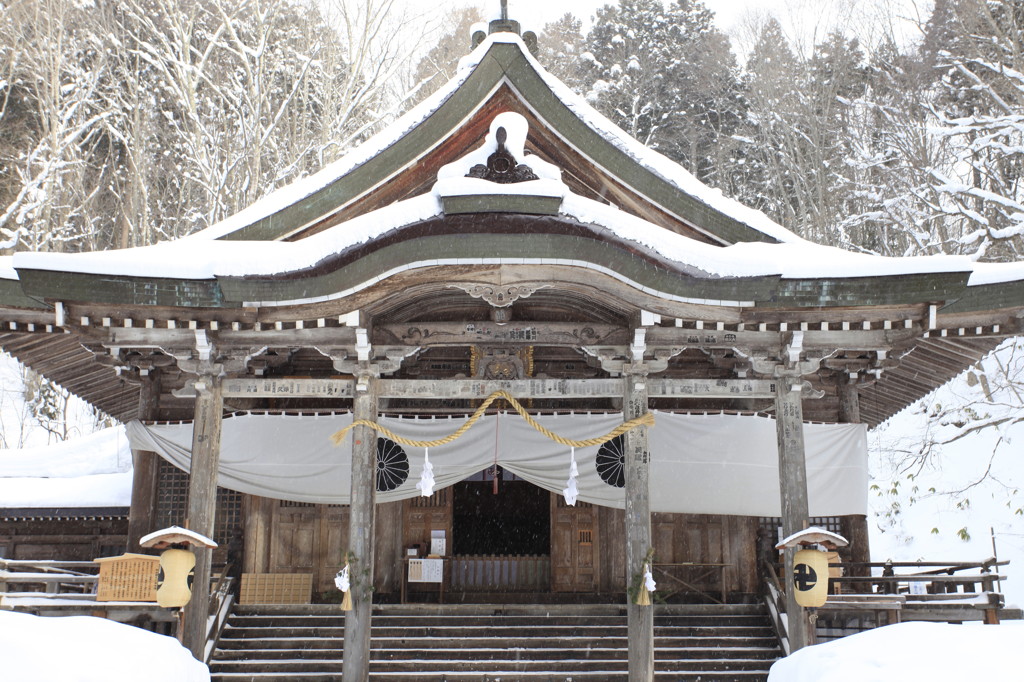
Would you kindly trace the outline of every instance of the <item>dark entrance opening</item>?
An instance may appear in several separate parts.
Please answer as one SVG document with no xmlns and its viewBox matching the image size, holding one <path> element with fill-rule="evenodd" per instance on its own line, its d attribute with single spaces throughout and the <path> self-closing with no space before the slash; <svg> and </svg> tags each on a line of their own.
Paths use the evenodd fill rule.
<svg viewBox="0 0 1024 682">
<path fill-rule="evenodd" d="M 475 555 L 548 555 L 550 550 L 550 493 L 497 467 L 497 493 L 495 493 L 494 468 L 487 469 L 453 486 L 453 554 L 458 556 Z"/>
</svg>

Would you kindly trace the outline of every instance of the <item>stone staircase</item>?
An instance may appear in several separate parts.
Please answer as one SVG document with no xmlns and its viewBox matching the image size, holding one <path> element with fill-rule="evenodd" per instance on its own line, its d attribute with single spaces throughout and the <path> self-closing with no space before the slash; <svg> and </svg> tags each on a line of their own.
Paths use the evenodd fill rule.
<svg viewBox="0 0 1024 682">
<path fill-rule="evenodd" d="M 626 679 L 627 663 L 625 607 L 617 606 L 569 605 L 517 606 L 469 605 L 375 606 L 372 624 L 371 680 L 402 682 L 482 680 L 490 681 L 591 682 Z M 239 606 L 229 619 L 210 666 L 214 682 L 335 682 L 341 680 L 344 616 L 337 606 Z M 755 605 L 656 606 L 655 627 L 655 679 L 667 681 L 763 681 L 780 653 L 775 635 L 761 606 Z"/>
</svg>

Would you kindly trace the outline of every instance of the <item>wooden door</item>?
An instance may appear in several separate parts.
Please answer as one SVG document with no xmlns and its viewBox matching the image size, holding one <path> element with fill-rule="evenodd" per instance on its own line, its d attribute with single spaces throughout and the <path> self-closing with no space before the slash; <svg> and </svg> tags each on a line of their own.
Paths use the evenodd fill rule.
<svg viewBox="0 0 1024 682">
<path fill-rule="evenodd" d="M 281 500 L 273 514 L 269 573 L 315 573 L 316 562 L 320 541 L 321 524 L 319 508 L 315 504 L 286 501 Z"/>
<path fill-rule="evenodd" d="M 599 581 L 597 558 L 599 554 L 598 510 L 591 504 L 579 502 L 574 506 L 567 505 L 562 495 L 551 494 L 551 577 L 552 592 L 595 592 Z"/>
<path fill-rule="evenodd" d="M 341 505 L 321 505 L 284 501 L 279 501 L 273 515 L 269 567 L 270 573 L 312 573 L 314 593 L 334 590 L 334 577 L 344 563 L 343 555 L 348 543 L 349 507 Z"/>
<path fill-rule="evenodd" d="M 652 536 L 655 553 L 655 563 L 662 572 L 657 576 L 660 589 L 665 594 L 694 592 L 720 599 L 723 592 L 737 591 L 738 587 L 734 582 L 736 573 L 730 548 L 730 516 L 656 513 L 652 517 Z"/>
</svg>

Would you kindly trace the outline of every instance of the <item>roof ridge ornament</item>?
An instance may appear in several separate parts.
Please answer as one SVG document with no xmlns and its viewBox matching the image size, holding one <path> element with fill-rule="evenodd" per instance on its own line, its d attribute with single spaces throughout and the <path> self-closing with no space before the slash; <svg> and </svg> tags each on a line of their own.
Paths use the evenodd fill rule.
<svg viewBox="0 0 1024 682">
<path fill-rule="evenodd" d="M 535 31 L 522 31 L 520 22 L 509 18 L 508 7 L 508 0 L 501 0 L 500 9 L 500 18 L 488 22 L 486 34 L 483 29 L 483 23 L 479 23 L 479 29 L 476 24 L 471 32 L 471 41 L 472 49 L 476 49 L 485 39 L 489 34 L 500 33 L 513 33 L 520 36 L 529 50 L 536 57 L 538 53 L 538 40 Z"/>
<path fill-rule="evenodd" d="M 447 215 L 462 213 L 513 213 L 539 215 L 557 215 L 563 199 L 571 191 L 561 178 L 562 172 L 557 166 L 526 150 L 529 122 L 521 113 L 506 111 L 496 115 L 491 121 L 488 132 L 480 146 L 439 169 L 433 192 L 441 200 L 443 212 Z"/>
<path fill-rule="evenodd" d="M 495 136 L 498 148 L 488 158 L 486 164 L 477 164 L 472 167 L 465 177 L 477 178 L 503 184 L 517 183 L 539 179 L 530 166 L 522 163 L 517 163 L 516 159 L 506 147 L 507 133 L 505 127 L 499 126 L 496 131 Z"/>
</svg>

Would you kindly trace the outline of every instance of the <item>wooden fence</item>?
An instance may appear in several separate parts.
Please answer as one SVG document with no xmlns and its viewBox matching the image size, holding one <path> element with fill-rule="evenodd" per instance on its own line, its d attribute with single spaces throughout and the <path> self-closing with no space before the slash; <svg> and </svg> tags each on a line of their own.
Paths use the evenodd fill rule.
<svg viewBox="0 0 1024 682">
<path fill-rule="evenodd" d="M 467 592 L 527 592 L 550 589 L 550 557 L 545 555 L 510 556 L 470 555 L 452 557 L 450 563 L 449 590 Z"/>
<path fill-rule="evenodd" d="M 920 595 L 933 594 L 971 594 L 999 591 L 998 583 L 1006 578 L 993 571 L 1010 562 L 990 559 L 980 562 L 851 562 L 839 564 L 844 572 L 843 576 L 830 579 L 840 585 L 843 592 Z"/>
<path fill-rule="evenodd" d="M 1010 562 L 990 559 L 980 562 L 850 562 L 839 564 L 846 575 L 830 578 L 833 588 L 825 605 L 819 608 L 805 610 L 811 624 L 808 631 L 810 644 L 901 621 L 961 622 L 975 620 L 994 624 L 999 622 L 999 613 L 1005 604 L 998 586 L 1005 576 L 992 572 Z M 790 651 L 786 625 L 784 592 L 788 582 L 780 579 L 776 565 L 764 561 L 762 571 L 765 581 L 765 601 L 785 653 Z"/>
</svg>

